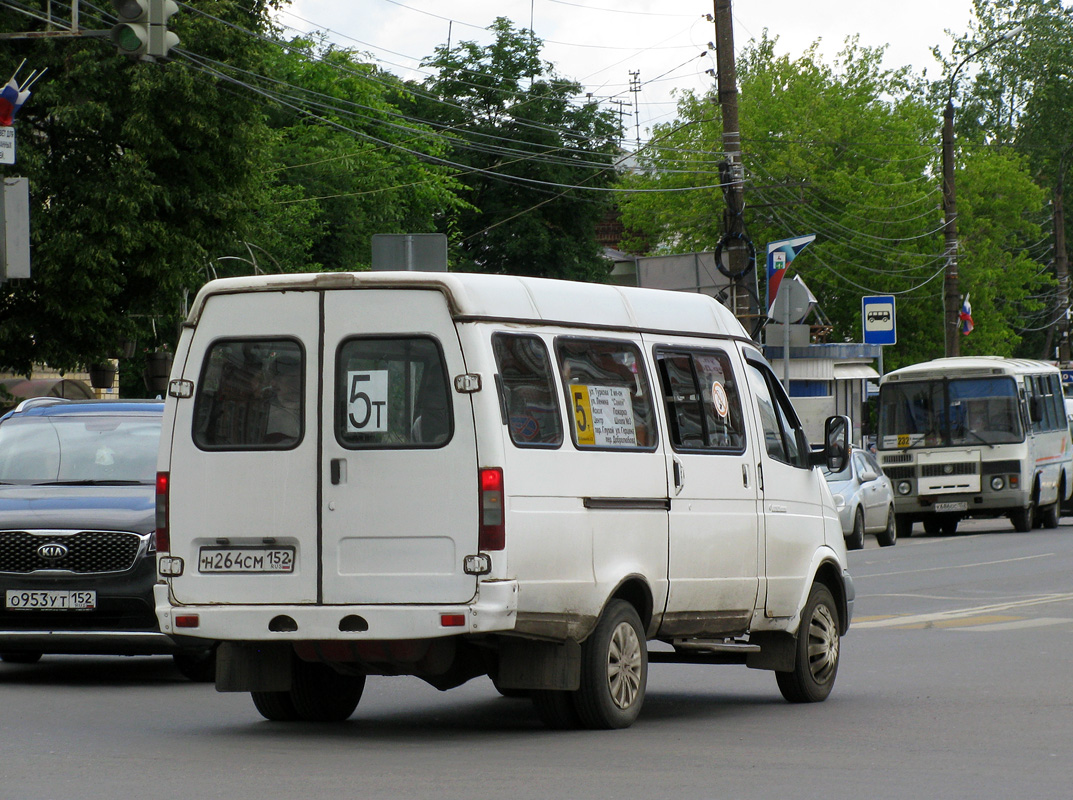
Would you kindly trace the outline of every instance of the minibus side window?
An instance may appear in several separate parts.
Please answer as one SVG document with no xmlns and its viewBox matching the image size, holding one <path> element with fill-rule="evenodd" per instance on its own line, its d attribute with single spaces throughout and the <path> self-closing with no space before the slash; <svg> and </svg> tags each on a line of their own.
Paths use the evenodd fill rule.
<svg viewBox="0 0 1073 800">
<path fill-rule="evenodd" d="M 798 467 L 809 467 L 809 453 L 803 453 L 798 445 L 797 430 L 800 426 L 793 408 L 774 375 L 763 363 L 747 359 L 747 369 L 756 399 L 767 452 L 770 457 Z"/>
<path fill-rule="evenodd" d="M 568 405 L 568 415 L 572 422 L 574 444 L 581 449 L 652 451 L 657 447 L 658 440 L 650 389 L 640 352 L 632 342 L 571 338 L 564 337 L 557 340 L 556 347 Z"/>
<path fill-rule="evenodd" d="M 745 436 L 741 404 L 730 361 L 725 353 L 717 351 L 660 352 L 656 354 L 669 419 L 671 423 L 670 435 L 674 449 L 737 453 L 744 452 Z"/>
<path fill-rule="evenodd" d="M 448 443 L 453 431 L 451 397 L 444 360 L 438 344 L 429 337 L 408 336 L 385 338 L 350 338 L 340 345 L 336 362 L 335 433 L 338 442 L 348 449 L 439 447 Z"/>
<path fill-rule="evenodd" d="M 499 389 L 512 442 L 518 447 L 561 446 L 563 439 L 561 417 L 552 375 L 550 359 L 544 342 L 538 336 L 496 333 L 492 338 L 493 349 L 497 365 Z"/>
<path fill-rule="evenodd" d="M 304 353 L 299 342 L 288 339 L 227 339 L 214 342 L 206 355 L 195 397 L 193 439 L 197 447 L 205 450 L 288 449 L 298 446 L 304 435 Z"/>
</svg>

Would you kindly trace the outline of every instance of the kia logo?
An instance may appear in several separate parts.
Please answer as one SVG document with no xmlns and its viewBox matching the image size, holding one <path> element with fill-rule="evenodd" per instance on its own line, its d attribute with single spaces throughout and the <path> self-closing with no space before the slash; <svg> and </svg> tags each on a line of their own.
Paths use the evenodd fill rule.
<svg viewBox="0 0 1073 800">
<path fill-rule="evenodd" d="M 68 549 L 65 545 L 58 543 L 47 543 L 38 547 L 37 553 L 42 559 L 53 561 L 61 559 L 68 554 Z"/>
</svg>

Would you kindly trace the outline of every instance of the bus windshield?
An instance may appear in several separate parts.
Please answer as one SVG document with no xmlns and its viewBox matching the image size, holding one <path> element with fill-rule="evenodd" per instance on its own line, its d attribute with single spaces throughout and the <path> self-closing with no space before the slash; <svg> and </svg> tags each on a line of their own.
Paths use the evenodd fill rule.
<svg viewBox="0 0 1073 800">
<path fill-rule="evenodd" d="M 1013 443 L 1025 439 L 1020 416 L 1016 383 L 1012 377 L 997 377 L 950 379 L 883 384 L 879 398 L 879 446 L 883 449 Z"/>
</svg>

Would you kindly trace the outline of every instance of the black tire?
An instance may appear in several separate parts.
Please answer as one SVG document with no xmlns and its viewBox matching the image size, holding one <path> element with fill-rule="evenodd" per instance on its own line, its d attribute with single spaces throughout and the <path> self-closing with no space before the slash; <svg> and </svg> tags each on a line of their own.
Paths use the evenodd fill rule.
<svg viewBox="0 0 1073 800">
<path fill-rule="evenodd" d="M 961 521 L 956 517 L 951 517 L 949 518 L 943 518 L 940 523 L 943 535 L 948 536 L 952 536 L 956 535 L 959 522 Z"/>
<path fill-rule="evenodd" d="M 28 652 L 4 652 L 0 653 L 0 660 L 6 663 L 19 664 L 34 664 L 40 661 L 43 654 L 40 652 Z"/>
<path fill-rule="evenodd" d="M 914 521 L 907 515 L 895 515 L 895 522 L 896 535 L 898 539 L 907 539 L 912 537 L 913 533 L 913 529 Z"/>
<path fill-rule="evenodd" d="M 938 536 L 942 531 L 942 526 L 940 520 L 934 515 L 930 515 L 923 520 L 923 524 L 925 535 L 930 536 Z"/>
<path fill-rule="evenodd" d="M 313 722 L 336 722 L 348 719 L 356 708 L 363 692 L 365 681 L 365 675 L 352 676 L 340 674 L 326 664 L 307 662 L 295 659 L 293 667 L 290 697 L 299 719 Z"/>
<path fill-rule="evenodd" d="M 189 650 L 180 651 L 173 654 L 173 659 L 176 667 L 183 676 L 194 682 L 202 682 L 206 683 L 215 681 L 216 663 L 216 645 L 207 649 Z"/>
<path fill-rule="evenodd" d="M 795 666 L 792 671 L 776 672 L 777 683 L 785 699 L 792 703 L 818 702 L 825 700 L 832 690 L 837 674 L 840 652 L 840 633 L 839 612 L 830 590 L 822 584 L 815 584 L 803 609 L 797 637 Z"/>
<path fill-rule="evenodd" d="M 258 692 L 251 692 L 253 703 L 260 714 L 267 720 L 285 722 L 296 721 L 299 717 L 289 691 L 276 691 Z"/>
<path fill-rule="evenodd" d="M 858 508 L 854 516 L 854 523 L 850 535 L 846 537 L 846 546 L 848 550 L 858 550 L 864 548 L 864 539 L 865 527 L 863 510 Z"/>
<path fill-rule="evenodd" d="M 1034 514 L 1032 507 L 1016 509 L 1009 514 L 1009 518 L 1016 532 L 1023 533 L 1031 532 Z"/>
<path fill-rule="evenodd" d="M 1042 527 L 1046 529 L 1054 529 L 1058 527 L 1060 514 L 1059 509 L 1059 502 L 1057 499 L 1054 503 L 1040 509 L 1039 516 Z"/>
<path fill-rule="evenodd" d="M 898 527 L 892 506 L 888 510 L 886 529 L 877 534 L 877 542 L 882 547 L 888 547 L 896 544 L 898 537 Z"/>
<path fill-rule="evenodd" d="M 574 698 L 575 692 L 554 690 L 535 690 L 530 693 L 532 701 L 539 717 L 546 727 L 553 730 L 573 730 L 581 727 L 581 720 L 575 705 Z"/>
<path fill-rule="evenodd" d="M 628 727 L 635 721 L 643 704 L 647 682 L 648 660 L 645 632 L 637 612 L 631 604 L 617 598 L 608 604 L 593 633 L 582 643 L 580 688 L 575 695 L 575 704 L 582 724 L 589 729 L 615 729 Z"/>
</svg>

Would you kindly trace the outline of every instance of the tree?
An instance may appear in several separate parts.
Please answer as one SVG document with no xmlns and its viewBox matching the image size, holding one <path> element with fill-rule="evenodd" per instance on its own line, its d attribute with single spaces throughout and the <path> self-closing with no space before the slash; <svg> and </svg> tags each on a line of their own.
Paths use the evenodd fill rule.
<svg viewBox="0 0 1073 800">
<path fill-rule="evenodd" d="M 270 198 L 271 188 L 263 181 L 265 125 L 260 101 L 234 90 L 199 62 L 180 59 L 167 63 L 132 62 L 118 55 L 107 38 L 17 40 L 0 55 L 0 71 L 9 76 L 24 58 L 32 69 L 49 69 L 16 119 L 19 163 L 6 173 L 27 176 L 31 190 L 32 280 L 7 285 L 0 298 L 0 365 L 28 373 L 34 363 L 45 362 L 61 370 L 80 367 L 114 354 L 121 340 L 138 338 L 148 347 L 172 344 L 184 298 L 204 281 L 212 258 L 257 238 L 263 224 L 248 208 Z M 264 43 L 243 30 L 268 30 L 270 3 L 264 1 L 202 0 L 171 18 L 185 48 L 203 58 L 252 68 L 262 59 Z M 6 12 L 0 23 L 4 30 L 27 30 L 34 18 Z M 108 28 L 110 18 L 82 15 L 84 26 Z M 42 12 L 45 0 L 33 4 Z"/>
<path fill-rule="evenodd" d="M 408 101 L 406 87 L 396 78 L 362 61 L 359 53 L 326 44 L 324 40 L 298 38 L 270 52 L 265 68 L 265 92 L 273 101 L 267 108 L 274 181 L 290 195 L 282 204 L 308 208 L 311 240 L 305 254 L 308 265 L 328 270 L 369 268 L 372 235 L 380 233 L 420 233 L 434 231 L 437 221 L 449 218 L 466 206 L 456 194 L 462 187 L 442 164 L 448 144 L 429 127 L 403 115 L 397 106 Z"/>
<path fill-rule="evenodd" d="M 833 326 L 832 341 L 861 340 L 861 295 L 895 294 L 898 302 L 899 344 L 885 351 L 891 368 L 941 355 L 943 348 L 942 277 L 944 266 L 937 143 L 939 131 L 938 118 L 927 102 L 927 86 L 907 69 L 891 70 L 881 67 L 882 49 L 862 48 L 851 38 L 832 66 L 823 63 L 814 47 L 797 60 L 776 53 L 776 43 L 765 35 L 749 44 L 739 59 L 740 115 L 746 163 L 746 224 L 760 254 L 766 242 L 815 232 L 817 239 L 794 263 L 793 270 L 804 277 Z M 624 219 L 636 242 L 658 242 L 667 253 L 713 249 L 721 236 L 722 202 L 717 168 L 721 134 L 708 97 L 684 96 L 679 103 L 679 120 L 656 130 L 652 145 L 638 157 L 642 168 L 625 182 L 626 188 L 665 191 L 623 196 Z M 968 177 L 965 186 L 979 188 L 982 195 L 959 210 L 967 239 L 984 252 L 997 243 L 1021 247 L 1032 231 L 1026 220 L 1039 210 L 1040 196 L 1024 178 L 1023 162 L 984 149 L 963 169 L 991 176 L 1009 169 L 1000 216 L 974 226 L 972 216 L 993 210 L 982 184 Z M 1008 260 L 992 261 L 967 255 L 961 266 L 970 287 L 1001 279 L 1008 300 L 1029 300 L 1041 283 L 1020 267 L 1007 275 Z M 1011 330 L 998 316 L 981 315 L 979 340 L 998 341 Z M 989 295 L 981 289 L 981 311 L 988 310 Z"/>
<path fill-rule="evenodd" d="M 608 210 L 610 199 L 605 191 L 617 178 L 613 166 L 620 129 L 614 113 L 588 101 L 577 105 L 571 100 L 581 92 L 580 85 L 558 75 L 550 64 L 539 59 L 542 42 L 528 31 L 516 29 L 503 17 L 490 26 L 496 41 L 483 47 L 472 41 L 438 48 L 424 63 L 436 73 L 416 90 L 412 112 L 450 138 L 449 158 L 466 190 L 463 196 L 471 204 L 454 218 L 440 220 L 440 228 L 456 242 L 460 269 L 591 280 L 604 278 L 610 270 L 595 239 L 596 226 Z"/>
</svg>

